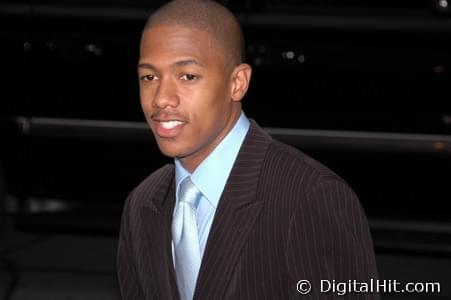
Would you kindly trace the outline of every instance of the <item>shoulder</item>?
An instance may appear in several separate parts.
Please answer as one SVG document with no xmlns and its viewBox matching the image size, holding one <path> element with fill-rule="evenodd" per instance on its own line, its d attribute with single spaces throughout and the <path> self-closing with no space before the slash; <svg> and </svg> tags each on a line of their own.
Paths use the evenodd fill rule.
<svg viewBox="0 0 451 300">
<path fill-rule="evenodd" d="M 152 194 L 152 192 L 160 186 L 165 183 L 169 180 L 171 180 L 174 174 L 174 164 L 167 164 L 152 173 L 146 178 L 134 189 L 134 193 L 143 194 Z"/>
<path fill-rule="evenodd" d="M 285 204 L 286 202 L 293 218 L 297 213 L 304 215 L 315 216 L 315 220 L 331 220 L 331 218 L 342 223 L 349 223 L 348 217 L 349 215 L 361 217 L 365 215 L 359 199 L 348 183 L 333 171 L 318 161 L 299 150 L 295 148 L 277 141 L 272 141 L 269 147 L 265 159 L 262 173 L 261 186 L 264 190 L 263 195 L 267 196 L 268 201 L 275 201 L 279 203 L 282 199 Z M 282 195 L 283 199 L 276 195 Z"/>
<path fill-rule="evenodd" d="M 270 177 L 274 177 L 277 176 L 283 178 L 287 182 L 295 182 L 303 187 L 303 191 L 305 192 L 327 181 L 338 181 L 346 184 L 344 180 L 328 167 L 298 149 L 283 143 L 276 140 L 272 140 L 269 146 L 265 157 L 263 170 L 264 174 Z"/>
<path fill-rule="evenodd" d="M 167 164 L 152 173 L 147 177 L 130 192 L 127 198 L 126 206 L 133 208 L 139 208 L 143 206 L 148 206 L 153 204 L 150 201 L 161 189 L 162 186 L 168 186 L 174 176 L 174 166 L 171 164 Z"/>
<path fill-rule="evenodd" d="M 268 202 L 278 202 L 282 200 L 287 203 L 290 210 L 301 207 L 303 211 L 307 211 L 311 208 L 328 206 L 333 208 L 355 206 L 360 207 L 360 202 L 358 197 L 347 182 L 328 167 L 301 151 L 291 146 L 282 143 L 278 141 L 273 140 L 268 147 L 260 175 L 259 181 L 260 195 L 264 195 Z"/>
</svg>

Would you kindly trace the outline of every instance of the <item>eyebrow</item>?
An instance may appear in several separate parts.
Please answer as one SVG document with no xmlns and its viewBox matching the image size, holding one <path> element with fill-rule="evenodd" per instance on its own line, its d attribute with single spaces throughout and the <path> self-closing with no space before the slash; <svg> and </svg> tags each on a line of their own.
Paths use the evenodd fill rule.
<svg viewBox="0 0 451 300">
<path fill-rule="evenodd" d="M 196 60 L 194 59 L 190 59 L 186 60 L 178 61 L 174 64 L 179 67 L 188 65 L 193 64 L 197 65 L 201 67 L 204 67 L 204 65 Z"/>
<path fill-rule="evenodd" d="M 138 66 L 138 68 L 151 69 L 155 70 L 156 69 L 152 64 L 146 63 L 139 63 Z"/>
<path fill-rule="evenodd" d="M 176 67 L 180 67 L 192 64 L 197 65 L 201 67 L 204 67 L 204 65 L 198 61 L 194 59 L 186 59 L 188 60 L 183 60 L 175 62 L 174 64 Z M 138 68 L 140 68 L 156 70 L 157 68 L 151 64 L 147 63 L 139 63 L 138 66 Z"/>
</svg>

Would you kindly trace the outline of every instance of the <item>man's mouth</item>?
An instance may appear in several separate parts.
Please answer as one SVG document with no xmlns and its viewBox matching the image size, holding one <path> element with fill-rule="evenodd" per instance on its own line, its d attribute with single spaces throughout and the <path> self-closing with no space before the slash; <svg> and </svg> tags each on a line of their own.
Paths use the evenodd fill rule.
<svg viewBox="0 0 451 300">
<path fill-rule="evenodd" d="M 186 124 L 186 122 L 178 120 L 155 120 L 155 124 L 156 126 L 155 130 L 155 134 L 161 138 L 173 138 L 177 137 L 180 133 L 182 129 Z"/>
<path fill-rule="evenodd" d="M 162 127 L 169 130 L 174 128 L 178 126 L 183 124 L 184 122 L 176 120 L 172 120 L 168 121 L 161 121 L 159 122 Z"/>
</svg>

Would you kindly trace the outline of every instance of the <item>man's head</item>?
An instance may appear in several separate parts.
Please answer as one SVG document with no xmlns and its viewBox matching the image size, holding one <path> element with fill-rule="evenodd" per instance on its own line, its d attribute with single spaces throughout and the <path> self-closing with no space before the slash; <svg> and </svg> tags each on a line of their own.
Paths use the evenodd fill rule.
<svg viewBox="0 0 451 300">
<path fill-rule="evenodd" d="M 224 7 L 214 1 L 196 0 L 171 1 L 151 15 L 147 22 L 142 35 L 138 68 L 140 83 L 140 93 L 141 103 L 146 119 L 154 134 L 160 149 L 165 155 L 178 158 L 189 171 L 193 171 L 218 144 L 232 128 L 241 113 L 241 100 L 247 91 L 251 74 L 251 67 L 243 62 L 243 40 L 240 27 L 234 16 Z"/>
</svg>

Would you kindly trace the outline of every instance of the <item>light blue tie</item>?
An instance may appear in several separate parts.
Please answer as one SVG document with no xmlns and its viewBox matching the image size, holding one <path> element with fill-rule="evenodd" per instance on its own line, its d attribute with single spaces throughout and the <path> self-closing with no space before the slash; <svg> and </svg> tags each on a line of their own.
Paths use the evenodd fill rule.
<svg viewBox="0 0 451 300">
<path fill-rule="evenodd" d="M 179 292 L 182 300 L 189 300 L 193 299 L 196 282 L 201 261 L 197 224 L 196 208 L 198 204 L 201 194 L 188 176 L 180 183 L 179 198 L 179 202 L 174 215 L 172 226 L 172 235 L 174 244 L 175 260 L 175 270 Z"/>
</svg>

